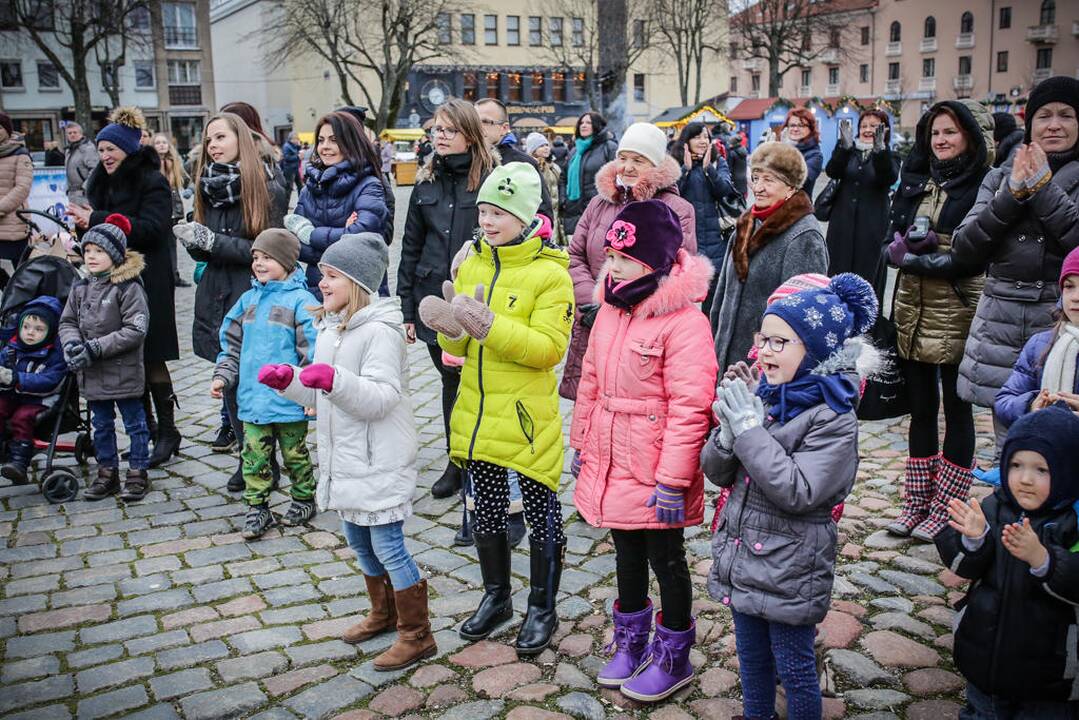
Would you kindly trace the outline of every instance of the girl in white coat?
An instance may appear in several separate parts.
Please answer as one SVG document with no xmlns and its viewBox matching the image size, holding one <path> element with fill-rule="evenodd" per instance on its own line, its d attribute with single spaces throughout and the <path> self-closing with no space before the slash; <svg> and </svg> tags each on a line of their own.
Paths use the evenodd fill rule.
<svg viewBox="0 0 1079 720">
<path fill-rule="evenodd" d="M 264 365 L 258 380 L 305 407 L 316 407 L 320 477 L 315 497 L 319 510 L 338 510 L 348 544 L 356 553 L 370 596 L 371 610 L 363 620 L 345 631 L 343 640 L 355 644 L 397 627 L 396 643 L 373 661 L 376 670 L 386 671 L 404 668 L 437 652 L 428 617 L 427 584 L 404 544 L 403 522 L 412 512 L 412 499 L 417 479 L 416 460 L 418 441 L 409 394 L 405 336 L 399 298 L 378 298 L 377 289 L 389 261 L 385 242 L 379 234 L 363 233 L 344 236 L 326 250 L 319 264 L 323 305 L 315 311 L 318 334 L 313 363 L 303 369 L 287 365 Z"/>
</svg>

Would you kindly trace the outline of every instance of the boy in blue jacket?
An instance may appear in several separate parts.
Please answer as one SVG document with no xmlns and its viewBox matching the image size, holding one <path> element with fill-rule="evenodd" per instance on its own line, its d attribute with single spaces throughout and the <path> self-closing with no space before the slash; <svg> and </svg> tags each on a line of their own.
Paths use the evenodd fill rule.
<svg viewBox="0 0 1079 720">
<path fill-rule="evenodd" d="M 9 460 L 0 470 L 0 475 L 19 485 L 27 481 L 26 471 L 33 453 L 33 434 L 37 415 L 56 402 L 55 395 L 67 372 L 62 349 L 56 338 L 62 308 L 58 299 L 51 296 L 42 296 L 27 303 L 18 317 L 16 328 L 11 330 L 6 344 L 0 351 L 0 428 L 6 428 L 9 434 Z"/>
<path fill-rule="evenodd" d="M 210 391 L 211 397 L 220 398 L 226 388 L 237 387 L 239 418 L 243 423 L 242 469 L 245 485 L 244 498 L 249 507 L 243 531 L 245 539 L 260 538 L 275 521 L 268 504 L 272 483 L 271 459 L 276 441 L 281 447 L 283 462 L 292 480 L 290 491 L 293 502 L 281 521 L 287 525 L 298 525 L 308 521 L 315 513 L 314 493 L 316 482 L 306 440 L 308 420 L 303 407 L 285 398 L 259 382 L 259 370 L 263 365 L 282 363 L 303 366 L 309 364 L 317 335 L 309 309 L 319 304 L 307 289 L 303 273 L 295 269 L 300 250 L 298 238 L 286 229 L 270 228 L 259 234 L 252 245 L 253 285 L 225 316 L 220 333 L 221 352 L 218 357 Z"/>
</svg>

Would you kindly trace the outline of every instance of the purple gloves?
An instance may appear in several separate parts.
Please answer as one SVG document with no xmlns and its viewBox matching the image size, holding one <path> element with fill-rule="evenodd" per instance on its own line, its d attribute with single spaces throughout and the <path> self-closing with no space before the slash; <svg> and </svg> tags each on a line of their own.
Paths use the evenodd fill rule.
<svg viewBox="0 0 1079 720">
<path fill-rule="evenodd" d="M 571 461 L 570 470 L 572 477 L 576 479 L 579 475 L 582 466 L 581 459 L 581 455 L 579 450 L 576 450 Z"/>
<path fill-rule="evenodd" d="M 331 392 L 333 387 L 335 372 L 333 366 L 323 363 L 315 363 L 304 368 L 300 371 L 299 378 L 300 382 L 305 386 L 310 388 L 327 392 Z"/>
<path fill-rule="evenodd" d="M 920 240 L 913 240 L 907 239 L 906 242 L 909 251 L 916 255 L 922 255 L 934 252 L 938 249 L 940 242 L 938 237 L 933 230 L 929 230 L 925 238 Z"/>
<path fill-rule="evenodd" d="M 657 521 L 664 524 L 679 524 L 685 521 L 685 501 L 684 492 L 680 489 L 673 488 L 657 483 L 653 494 L 646 503 L 646 507 L 655 507 L 655 513 Z"/>
<path fill-rule="evenodd" d="M 925 238 L 917 240 L 909 240 L 906 234 L 894 233 L 893 240 L 888 246 L 887 252 L 890 262 L 897 267 L 901 267 L 904 256 L 907 252 L 917 255 L 923 255 L 934 252 L 938 249 L 940 242 L 938 237 L 934 231 L 929 230 Z"/>
<path fill-rule="evenodd" d="M 908 251 L 908 247 L 904 238 L 900 233 L 896 232 L 892 241 L 888 246 L 887 251 L 888 257 L 891 264 L 897 267 L 901 267 L 904 257 Z"/>
<path fill-rule="evenodd" d="M 268 364 L 261 367 L 258 374 L 258 382 L 278 391 L 284 390 L 292 381 L 294 372 L 291 366 L 284 364 Z"/>
</svg>

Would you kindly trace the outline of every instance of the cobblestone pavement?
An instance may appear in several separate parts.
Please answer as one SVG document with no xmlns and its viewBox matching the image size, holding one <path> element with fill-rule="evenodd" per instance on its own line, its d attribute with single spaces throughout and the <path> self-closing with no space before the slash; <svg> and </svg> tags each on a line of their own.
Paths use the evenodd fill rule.
<svg viewBox="0 0 1079 720">
<path fill-rule="evenodd" d="M 237 460 L 209 451 L 219 421 L 217 405 L 207 397 L 210 364 L 188 357 L 172 365 L 185 441 L 179 461 L 152 473 L 153 489 L 143 502 L 126 504 L 115 499 L 50 506 L 33 486 L 0 485 L 0 716 L 6 719 L 55 718 L 323 718 L 430 717 L 451 720 L 586 718 L 721 719 L 741 711 L 730 613 L 707 597 L 704 580 L 711 564 L 707 527 L 686 532 L 696 595 L 698 678 L 666 705 L 648 708 L 592 683 L 610 636 L 609 610 L 614 594 L 614 551 L 605 531 L 585 526 L 573 512 L 569 474 L 561 494 L 569 548 L 558 606 L 561 625 L 552 647 L 533 661 L 519 662 L 510 646 L 519 616 L 489 641 L 469 645 L 458 638 L 456 628 L 475 607 L 482 591 L 474 551 L 451 545 L 461 510 L 454 500 L 432 500 L 428 489 L 441 471 L 444 458 L 437 381 L 424 348 L 412 347 L 412 388 L 422 444 L 415 516 L 406 523 L 409 547 L 430 580 L 432 620 L 440 655 L 405 672 L 374 673 L 370 660 L 393 640 L 388 634 L 354 648 L 337 637 L 368 605 L 361 576 L 331 512 L 317 516 L 307 528 L 272 529 L 263 540 L 246 544 L 238 534 L 245 508 L 223 487 Z M 952 667 L 950 627 L 963 584 L 942 566 L 933 547 L 890 538 L 880 528 L 898 513 L 898 491 L 905 451 L 905 425 L 899 422 L 863 424 L 859 478 L 840 525 L 840 556 L 832 608 L 819 633 L 839 696 L 826 701 L 826 717 L 935 719 L 956 716 L 963 682 Z M 515 604 L 523 612 L 527 589 L 528 557 L 519 550 L 513 557 Z M 189 348 L 192 290 L 177 291 L 182 347 Z M 978 419 L 983 446 L 992 435 L 984 415 Z M 275 493 L 275 510 L 282 512 L 287 498 Z"/>
</svg>

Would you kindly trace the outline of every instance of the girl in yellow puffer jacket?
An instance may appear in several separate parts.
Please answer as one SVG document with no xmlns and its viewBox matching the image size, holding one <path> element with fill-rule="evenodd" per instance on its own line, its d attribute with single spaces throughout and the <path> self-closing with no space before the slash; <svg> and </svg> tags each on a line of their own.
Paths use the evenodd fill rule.
<svg viewBox="0 0 1079 720">
<path fill-rule="evenodd" d="M 482 235 L 472 245 L 473 251 L 460 267 L 455 282 L 444 284 L 444 299 L 428 295 L 418 307 L 424 323 L 439 332 L 438 343 L 451 355 L 466 357 L 451 421 L 451 458 L 465 467 L 475 500 L 474 538 L 480 560 L 485 592 L 476 612 L 461 626 L 460 635 L 469 640 L 482 639 L 513 615 L 510 580 L 510 548 L 507 533 L 508 471 L 518 473 L 531 542 L 531 585 L 527 613 L 515 643 L 519 655 L 536 655 L 547 647 L 558 624 L 554 604 L 560 578 L 565 541 L 557 492 L 563 463 L 563 442 L 554 369 L 566 351 L 573 315 L 573 291 L 566 251 L 546 245 L 539 235 L 540 177 L 530 165 L 510 162 L 492 171 L 481 188 L 477 200 Z"/>
</svg>

